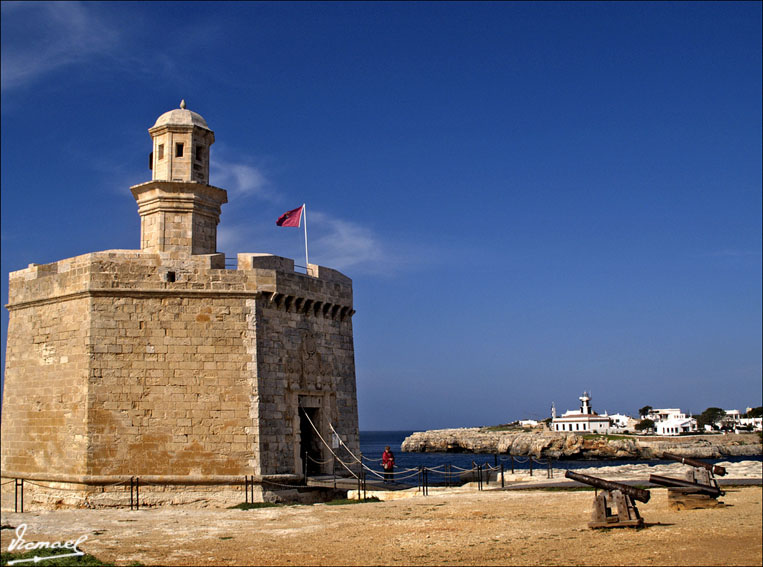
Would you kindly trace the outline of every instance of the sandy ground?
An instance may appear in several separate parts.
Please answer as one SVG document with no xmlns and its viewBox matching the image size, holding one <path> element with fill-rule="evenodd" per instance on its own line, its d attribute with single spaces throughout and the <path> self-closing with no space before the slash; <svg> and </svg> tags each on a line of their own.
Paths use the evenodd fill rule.
<svg viewBox="0 0 763 567">
<path fill-rule="evenodd" d="M 593 492 L 496 489 L 492 486 L 480 492 L 473 486 L 457 489 L 430 490 L 429 496 L 418 495 L 381 502 L 336 506 L 320 505 L 238 510 L 164 508 L 135 511 L 123 510 L 76 510 L 2 515 L 3 526 L 27 523 L 26 539 L 51 541 L 89 536 L 81 548 L 105 561 L 124 566 L 136 561 L 146 565 L 608 565 L 760 565 L 763 559 L 761 550 L 763 489 L 759 486 L 727 487 L 723 508 L 675 511 L 668 508 L 666 488 L 652 489 L 650 502 L 637 505 L 646 522 L 645 529 L 592 530 L 588 528 Z M 2 529 L 2 546 L 5 551 L 14 535 L 12 529 Z M 544 480 L 522 481 L 524 486 Z M 752 467 L 760 473 L 760 462 Z M 598 475 L 613 479 L 617 475 Z"/>
</svg>

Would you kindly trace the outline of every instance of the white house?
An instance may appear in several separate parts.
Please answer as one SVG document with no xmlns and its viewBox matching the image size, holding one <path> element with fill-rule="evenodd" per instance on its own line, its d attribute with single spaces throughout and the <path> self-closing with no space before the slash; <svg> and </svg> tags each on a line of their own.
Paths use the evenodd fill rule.
<svg viewBox="0 0 763 567">
<path fill-rule="evenodd" d="M 665 409 L 651 409 L 645 418 L 652 420 L 656 423 L 671 420 L 684 420 L 688 417 L 678 408 L 669 408 Z"/>
<path fill-rule="evenodd" d="M 744 427 L 751 426 L 753 430 L 758 431 L 763 431 L 763 418 L 759 417 L 753 418 L 740 418 L 738 425 Z"/>
<path fill-rule="evenodd" d="M 698 430 L 696 418 L 686 418 L 685 416 L 682 418 L 673 418 L 657 422 L 655 422 L 655 431 L 657 435 L 664 435 L 668 436 L 673 435 L 679 435 L 683 433 L 695 432 Z"/>
<path fill-rule="evenodd" d="M 715 424 L 721 427 L 729 427 L 734 428 L 740 425 L 741 417 L 742 413 L 738 410 L 725 410 L 725 415 Z"/>
<path fill-rule="evenodd" d="M 590 397 L 585 391 L 580 398 L 581 404 L 579 411 L 571 410 L 566 412 L 560 417 L 552 416 L 552 431 L 566 431 L 584 433 L 606 433 L 610 425 L 610 418 L 606 414 L 602 416 L 593 412 L 590 402 Z"/>
<path fill-rule="evenodd" d="M 628 430 L 633 430 L 638 422 L 639 421 L 625 414 L 609 414 L 608 416 L 611 421 L 610 432 L 615 433 L 622 432 Z"/>
</svg>

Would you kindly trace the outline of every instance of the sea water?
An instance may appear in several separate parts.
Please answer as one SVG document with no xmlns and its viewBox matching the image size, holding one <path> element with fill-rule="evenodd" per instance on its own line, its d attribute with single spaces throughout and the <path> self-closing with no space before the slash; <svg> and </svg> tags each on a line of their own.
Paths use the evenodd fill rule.
<svg viewBox="0 0 763 567">
<path fill-rule="evenodd" d="M 385 446 L 389 445 L 395 457 L 395 466 L 396 478 L 412 484 L 417 484 L 416 471 L 421 467 L 443 470 L 446 464 L 452 472 L 471 469 L 478 465 L 488 465 L 492 467 L 500 467 L 502 463 L 505 470 L 509 470 L 512 463 L 511 457 L 505 454 L 499 455 L 480 453 L 443 453 L 421 452 L 401 452 L 401 445 L 405 438 L 411 435 L 414 431 L 360 431 L 360 448 L 364 463 L 373 470 L 382 473 L 381 459 Z M 639 464 L 668 464 L 675 461 L 651 460 L 582 460 L 553 460 L 553 468 L 558 469 L 574 469 L 604 466 Z M 763 456 L 724 457 L 719 459 L 701 459 L 702 461 L 713 464 L 721 462 L 763 461 Z M 528 457 L 514 457 L 513 462 L 515 470 L 528 469 L 530 465 Z M 532 467 L 542 475 L 547 467 L 547 459 L 543 457 L 533 462 Z M 436 481 L 437 475 L 430 475 L 430 479 Z"/>
</svg>

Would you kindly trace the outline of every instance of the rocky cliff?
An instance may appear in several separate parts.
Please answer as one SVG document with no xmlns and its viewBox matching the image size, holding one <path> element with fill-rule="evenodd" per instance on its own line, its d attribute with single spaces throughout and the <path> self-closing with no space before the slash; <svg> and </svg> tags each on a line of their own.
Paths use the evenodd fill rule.
<svg viewBox="0 0 763 567">
<path fill-rule="evenodd" d="M 406 438 L 401 447 L 402 452 L 461 452 L 509 454 L 520 456 L 551 457 L 557 459 L 648 459 L 659 458 L 664 451 L 687 457 L 700 458 L 722 458 L 726 456 L 750 456 L 763 454 L 760 436 L 756 433 L 750 434 L 706 435 L 671 437 L 641 436 L 609 436 L 541 431 L 522 432 L 516 431 L 495 431 L 488 428 L 463 428 L 417 432 Z"/>
</svg>

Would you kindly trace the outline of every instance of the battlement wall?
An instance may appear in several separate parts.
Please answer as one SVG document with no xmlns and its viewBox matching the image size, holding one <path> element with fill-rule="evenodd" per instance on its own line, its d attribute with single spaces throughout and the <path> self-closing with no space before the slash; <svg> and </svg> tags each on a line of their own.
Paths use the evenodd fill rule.
<svg viewBox="0 0 763 567">
<path fill-rule="evenodd" d="M 43 265 L 31 264 L 28 268 L 10 273 L 8 309 L 18 309 L 30 303 L 43 301 L 48 302 L 77 297 L 91 292 L 98 294 L 128 290 L 163 293 L 178 293 L 183 291 L 240 293 L 247 295 L 265 292 L 276 305 L 294 303 L 294 307 L 310 307 L 317 313 L 324 308 L 329 315 L 336 305 L 335 316 L 344 308 L 345 315 L 352 310 L 352 281 L 340 272 L 312 264 L 308 268 L 308 274 L 294 272 L 294 260 L 266 254 L 238 254 L 238 269 L 225 269 L 224 254 L 176 256 L 170 253 L 150 253 L 128 250 L 111 250 L 87 254 Z"/>
</svg>

